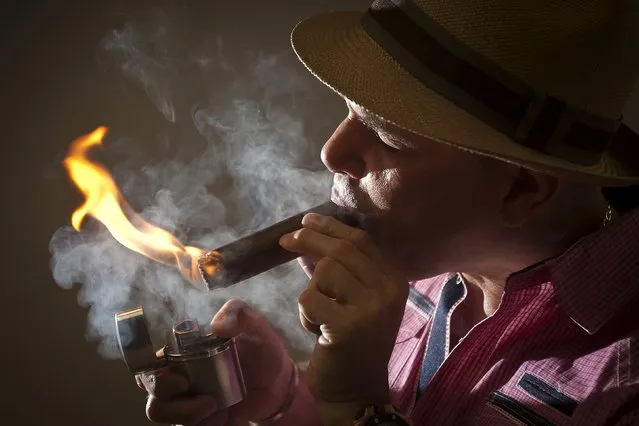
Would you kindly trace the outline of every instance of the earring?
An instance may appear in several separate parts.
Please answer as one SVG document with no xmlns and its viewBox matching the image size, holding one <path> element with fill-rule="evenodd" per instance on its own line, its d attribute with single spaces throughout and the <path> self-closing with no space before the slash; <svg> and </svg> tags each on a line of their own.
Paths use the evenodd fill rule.
<svg viewBox="0 0 639 426">
<path fill-rule="evenodd" d="M 610 205 L 608 205 L 606 210 L 604 219 L 603 224 L 604 228 L 605 227 L 611 223 L 612 219 L 612 209 Z"/>
</svg>

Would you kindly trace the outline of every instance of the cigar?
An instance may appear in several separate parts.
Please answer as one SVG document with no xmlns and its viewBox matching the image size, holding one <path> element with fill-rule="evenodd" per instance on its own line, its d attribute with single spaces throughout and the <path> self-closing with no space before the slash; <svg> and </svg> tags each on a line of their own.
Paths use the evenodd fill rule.
<svg viewBox="0 0 639 426">
<path fill-rule="evenodd" d="M 299 257 L 300 255 L 284 249 L 279 245 L 279 240 L 283 235 L 300 229 L 303 216 L 311 212 L 333 217 L 350 226 L 358 226 L 356 215 L 343 209 L 330 201 L 310 209 L 216 249 L 207 252 L 198 259 L 198 265 L 201 276 L 209 290 L 226 287 L 248 279 Z"/>
</svg>

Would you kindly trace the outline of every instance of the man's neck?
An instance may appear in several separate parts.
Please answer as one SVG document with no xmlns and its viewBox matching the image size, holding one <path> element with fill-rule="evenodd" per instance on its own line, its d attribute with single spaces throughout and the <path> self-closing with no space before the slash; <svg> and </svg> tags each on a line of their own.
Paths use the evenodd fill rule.
<svg viewBox="0 0 639 426">
<path fill-rule="evenodd" d="M 467 293 L 464 301 L 457 306 L 451 317 L 450 340 L 450 349 L 454 348 L 457 344 L 475 325 L 495 312 L 499 306 L 505 283 L 505 279 L 495 278 L 490 278 L 477 275 L 462 273 L 462 276 L 466 285 Z"/>
<path fill-rule="evenodd" d="M 467 289 L 467 295 L 464 301 L 456 309 L 455 316 L 463 318 L 463 323 L 470 324 L 469 329 L 483 319 L 492 315 L 499 306 L 507 279 L 512 274 L 544 260 L 554 257 L 567 249 L 572 243 L 563 242 L 561 245 L 532 248 L 525 250 L 511 250 L 510 263 L 487 268 L 494 272 L 486 273 L 461 272 Z"/>
<path fill-rule="evenodd" d="M 465 301 L 474 306 L 472 310 L 476 319 L 480 320 L 493 314 L 499 306 L 507 277 L 490 277 L 461 273 L 467 288 L 467 295 Z"/>
<path fill-rule="evenodd" d="M 524 248 L 509 250 L 512 255 L 508 257 L 510 264 L 496 267 L 486 268 L 494 272 L 486 274 L 478 273 L 461 273 L 467 288 L 467 295 L 464 301 L 458 306 L 453 314 L 451 327 L 453 332 L 462 338 L 472 327 L 484 319 L 492 315 L 498 309 L 507 279 L 510 275 L 527 267 L 558 255 L 565 251 L 582 237 L 594 231 L 601 225 L 587 224 L 568 235 L 563 239 L 552 244 L 531 244 Z"/>
</svg>

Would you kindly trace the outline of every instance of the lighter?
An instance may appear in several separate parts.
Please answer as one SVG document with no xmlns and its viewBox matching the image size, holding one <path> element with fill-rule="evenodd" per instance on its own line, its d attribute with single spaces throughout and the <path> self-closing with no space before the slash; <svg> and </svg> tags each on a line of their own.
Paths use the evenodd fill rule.
<svg viewBox="0 0 639 426">
<path fill-rule="evenodd" d="M 227 408 L 241 401 L 246 393 L 242 372 L 234 339 L 221 337 L 214 334 L 202 334 L 197 323 L 191 320 L 183 320 L 174 325 L 161 355 L 157 355 L 152 343 L 145 315 L 142 306 L 134 309 L 116 314 L 115 319 L 118 343 L 123 359 L 133 374 L 153 371 L 167 366 L 173 372 L 184 375 L 189 382 L 189 394 L 208 394 L 214 397 L 218 409 Z"/>
</svg>

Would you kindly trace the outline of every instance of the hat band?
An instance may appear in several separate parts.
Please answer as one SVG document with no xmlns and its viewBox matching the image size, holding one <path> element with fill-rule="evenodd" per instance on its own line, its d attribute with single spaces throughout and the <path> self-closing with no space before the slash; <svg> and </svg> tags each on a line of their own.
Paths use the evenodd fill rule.
<svg viewBox="0 0 639 426">
<path fill-rule="evenodd" d="M 610 145 L 618 143 L 639 145 L 639 136 L 626 126 L 620 133 L 620 120 L 607 119 L 570 106 L 563 101 L 544 93 L 537 92 L 528 85 L 457 40 L 440 25 L 422 11 L 410 0 L 375 0 L 362 20 L 363 27 L 370 37 L 374 40 L 406 70 L 422 83 L 496 130 L 508 136 L 518 143 L 534 150 L 585 166 L 597 164 Z"/>
</svg>

